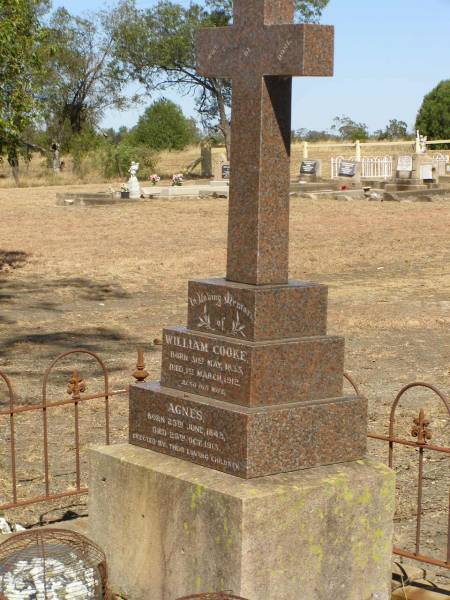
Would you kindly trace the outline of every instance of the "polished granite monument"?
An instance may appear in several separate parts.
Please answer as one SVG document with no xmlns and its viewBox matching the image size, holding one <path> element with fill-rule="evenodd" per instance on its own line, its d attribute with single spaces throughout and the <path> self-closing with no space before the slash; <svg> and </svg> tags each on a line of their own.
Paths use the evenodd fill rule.
<svg viewBox="0 0 450 600">
<path fill-rule="evenodd" d="M 229 590 L 250 600 L 389 600 L 394 480 L 390 469 L 366 459 L 367 400 L 343 393 L 344 339 L 327 335 L 327 286 L 288 280 L 289 180 L 292 76 L 331 76 L 333 71 L 333 27 L 314 25 L 293 25 L 294 0 L 234 0 L 233 26 L 200 30 L 198 37 L 198 72 L 205 77 L 232 79 L 232 133 L 227 273 L 225 278 L 189 282 L 187 327 L 167 327 L 163 333 L 161 381 L 131 385 L 129 444 L 92 450 L 89 507 L 91 535 L 107 552 L 111 583 L 130 600 L 169 600 L 200 592 Z"/>
<path fill-rule="evenodd" d="M 250 478 L 361 458 L 366 450 L 366 399 L 343 395 L 344 338 L 326 335 L 327 309 L 327 287 L 313 283 L 288 280 L 289 208 L 292 76 L 328 76 L 333 74 L 333 27 L 293 24 L 293 2 L 272 2 L 234 2 L 234 26 L 200 30 L 198 40 L 198 70 L 203 76 L 232 79 L 233 91 L 232 135 L 227 272 L 226 279 L 189 281 L 187 326 L 164 329 L 161 381 L 131 386 L 130 403 L 130 443 L 242 477 Z"/>
</svg>

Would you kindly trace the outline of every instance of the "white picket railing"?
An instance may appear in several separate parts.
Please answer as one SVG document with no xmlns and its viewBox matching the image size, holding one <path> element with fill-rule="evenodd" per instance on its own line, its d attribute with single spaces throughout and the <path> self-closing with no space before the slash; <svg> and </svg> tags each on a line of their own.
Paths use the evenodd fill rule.
<svg viewBox="0 0 450 600">
<path fill-rule="evenodd" d="M 432 160 L 433 158 L 433 166 L 435 167 L 437 172 L 439 176 L 446 175 L 446 166 L 450 161 L 450 155 L 445 155 L 441 153 L 438 153 L 433 155 Z"/>
<path fill-rule="evenodd" d="M 365 157 L 361 158 L 361 175 L 363 178 L 388 179 L 392 177 L 393 171 L 393 160 L 392 156 L 386 156 L 382 157 Z M 355 156 L 350 159 L 340 156 L 331 158 L 331 178 L 337 178 L 339 171 L 341 162 L 344 160 L 356 160 Z"/>
</svg>

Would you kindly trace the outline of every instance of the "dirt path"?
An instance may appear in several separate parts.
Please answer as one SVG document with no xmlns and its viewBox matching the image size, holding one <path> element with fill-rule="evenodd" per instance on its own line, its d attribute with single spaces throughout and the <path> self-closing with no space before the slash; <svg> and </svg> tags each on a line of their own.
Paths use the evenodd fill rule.
<svg viewBox="0 0 450 600">
<path fill-rule="evenodd" d="M 20 402 L 39 401 L 43 370 L 59 352 L 79 346 L 98 351 L 106 360 L 112 372 L 113 387 L 128 385 L 138 344 L 147 348 L 147 366 L 153 378 L 159 377 L 160 351 L 151 344 L 165 325 L 185 323 L 188 278 L 221 276 L 225 269 L 227 202 L 223 200 L 158 200 L 137 205 L 91 208 L 55 206 L 56 188 L 12 190 L 0 190 L 0 367 L 14 378 Z M 329 332 L 346 335 L 346 366 L 370 400 L 370 430 L 385 432 L 390 403 L 401 386 L 415 379 L 429 381 L 449 393 L 450 341 L 450 196 L 436 203 L 381 203 L 292 200 L 291 218 L 291 277 L 328 283 L 330 287 Z M 425 537 L 431 552 L 435 546 L 444 551 L 444 534 L 431 537 L 431 532 L 445 529 L 449 479 L 448 460 L 427 463 L 428 490 L 426 497 Z M 413 418 L 422 404 L 432 411 L 434 441 L 449 444 L 449 425 L 442 408 L 432 402 L 431 394 L 411 393 L 409 404 L 400 409 L 399 431 L 409 436 Z M 399 474 L 403 496 L 399 502 L 400 534 L 403 539 L 411 538 L 415 488 L 411 480 L 417 455 L 413 452 L 401 452 Z M 120 401 L 116 429 L 125 434 L 126 399 Z M 385 449 L 371 443 L 372 454 L 385 458 Z M 56 380 L 60 383 L 67 381 L 67 368 Z M 65 428 L 62 414 L 55 431 Z M 91 371 L 83 368 L 83 376 L 90 382 Z M 90 191 L 105 186 L 89 186 Z"/>
</svg>

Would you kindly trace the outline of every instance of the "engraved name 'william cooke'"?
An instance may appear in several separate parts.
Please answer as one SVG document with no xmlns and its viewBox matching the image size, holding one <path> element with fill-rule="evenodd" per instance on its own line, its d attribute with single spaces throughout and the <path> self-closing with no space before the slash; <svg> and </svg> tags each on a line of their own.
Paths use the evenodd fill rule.
<svg viewBox="0 0 450 600">
<path fill-rule="evenodd" d="M 222 343 L 212 342 L 205 342 L 200 340 L 196 340 L 189 337 L 180 336 L 169 334 L 165 334 L 165 340 L 166 344 L 190 350 L 193 350 L 204 353 L 212 353 L 218 356 L 229 358 L 240 361 L 247 362 L 247 352 L 238 348 L 235 348 Z"/>
</svg>

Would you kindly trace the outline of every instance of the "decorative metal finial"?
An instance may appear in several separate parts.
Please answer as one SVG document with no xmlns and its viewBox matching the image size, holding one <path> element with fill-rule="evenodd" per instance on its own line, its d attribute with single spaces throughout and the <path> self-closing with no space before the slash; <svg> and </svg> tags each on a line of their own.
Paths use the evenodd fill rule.
<svg viewBox="0 0 450 600">
<path fill-rule="evenodd" d="M 144 350 L 145 349 L 139 348 L 137 352 L 138 352 L 138 356 L 137 360 L 136 369 L 132 374 L 135 379 L 139 382 L 144 382 L 147 378 L 149 376 L 149 372 L 145 369 Z"/>
<path fill-rule="evenodd" d="M 419 413 L 419 417 L 414 419 L 414 426 L 411 431 L 411 435 L 417 438 L 417 442 L 422 445 L 426 445 L 428 440 L 432 439 L 432 433 L 428 426 L 430 425 L 430 421 L 425 418 L 425 413 L 422 408 Z"/>
<path fill-rule="evenodd" d="M 75 400 L 80 399 L 80 394 L 86 391 L 87 386 L 86 385 L 80 374 L 76 369 L 73 372 L 67 388 L 67 394 L 72 395 L 72 399 Z"/>
</svg>

